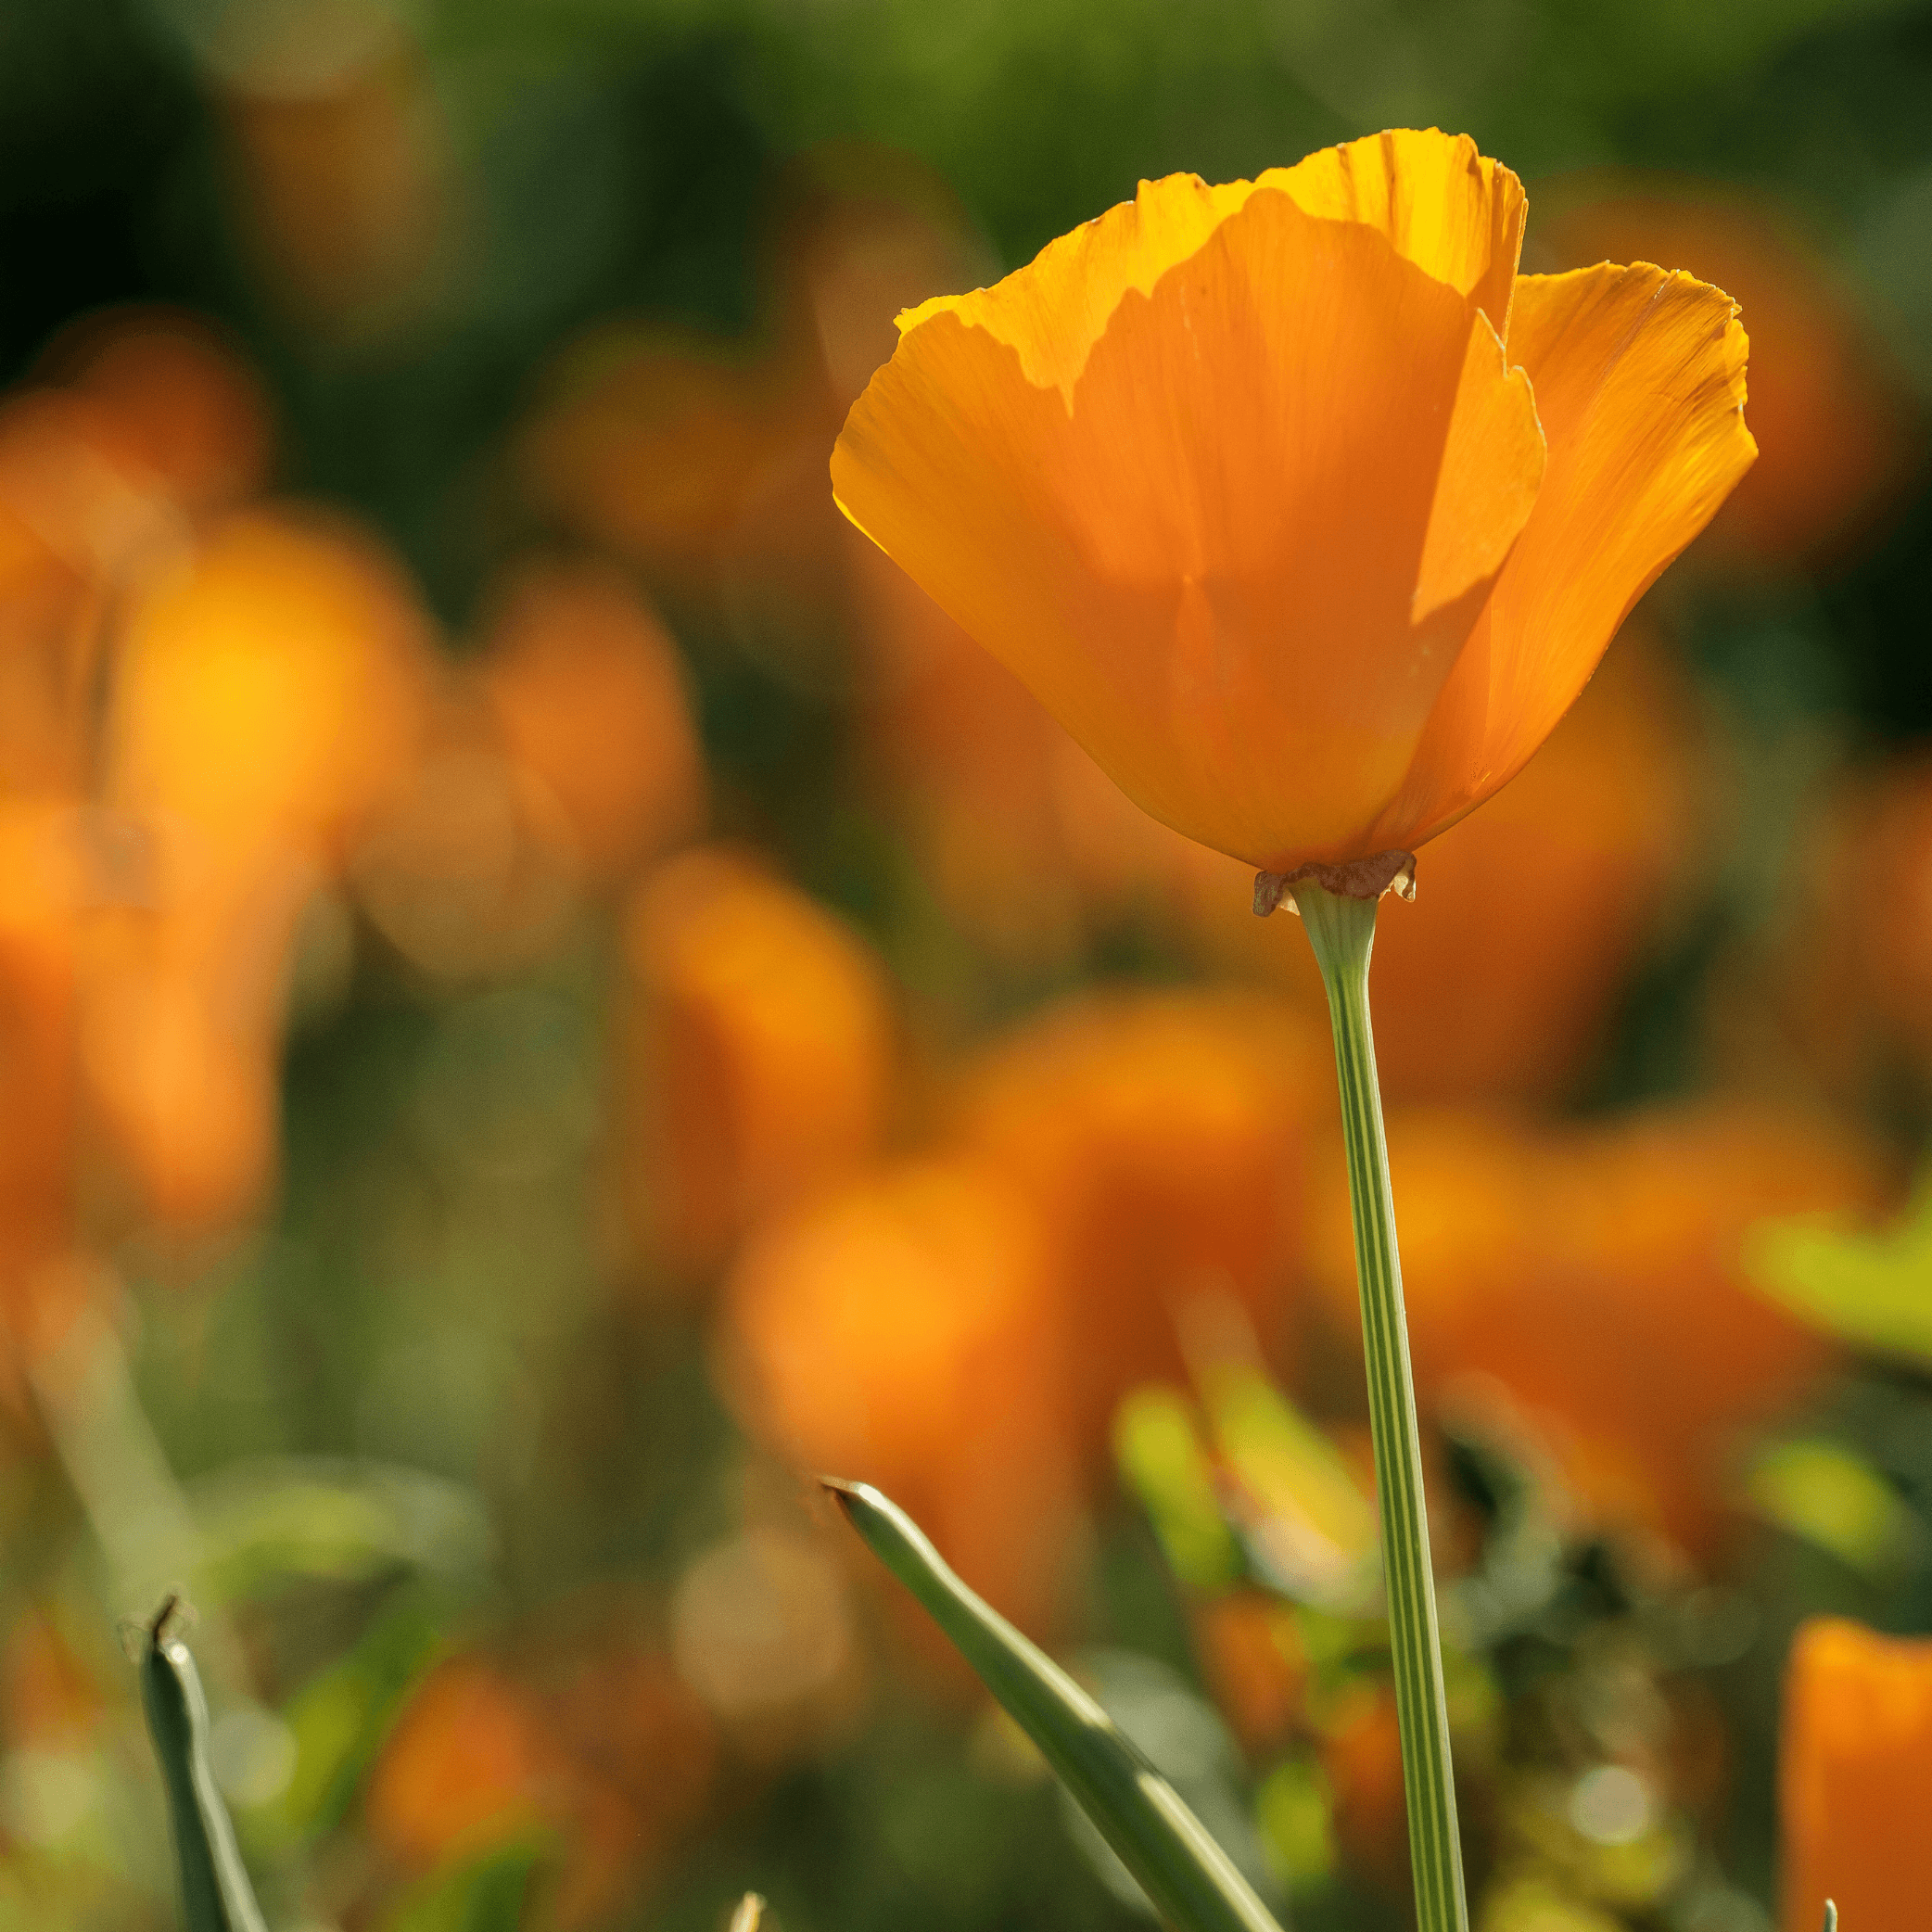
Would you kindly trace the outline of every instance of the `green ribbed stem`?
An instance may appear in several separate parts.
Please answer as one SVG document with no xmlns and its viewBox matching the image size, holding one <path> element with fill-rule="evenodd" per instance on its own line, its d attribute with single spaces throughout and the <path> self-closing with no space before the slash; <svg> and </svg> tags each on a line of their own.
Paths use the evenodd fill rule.
<svg viewBox="0 0 1932 1932">
<path fill-rule="evenodd" d="M 1304 878 L 1292 889 L 1325 982 L 1333 1031 L 1355 1238 L 1369 1399 L 1418 1932 L 1467 1932 L 1468 1920 L 1415 1401 L 1384 1130 L 1368 1007 L 1367 977 L 1378 901 L 1331 894 Z"/>
</svg>

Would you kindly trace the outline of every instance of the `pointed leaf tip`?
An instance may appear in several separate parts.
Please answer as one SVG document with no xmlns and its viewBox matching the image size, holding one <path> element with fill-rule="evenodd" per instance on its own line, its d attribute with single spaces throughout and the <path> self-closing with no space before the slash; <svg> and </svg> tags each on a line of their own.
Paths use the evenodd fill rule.
<svg viewBox="0 0 1932 1932">
<path fill-rule="evenodd" d="M 168 1793 L 186 1932 L 266 1932 L 207 1753 L 209 1710 L 191 1652 L 173 1635 L 187 1608 L 179 1592 L 171 1592 L 146 1625 L 146 1640 L 138 1662 L 145 1716 Z"/>
<path fill-rule="evenodd" d="M 1135 1876 L 1163 1920 L 1182 1932 L 1281 1932 L 1276 1920 L 1194 1814 L 1086 1691 L 964 1584 L 910 1518 L 870 1484 L 821 1479 L 870 1547 L 919 1600 L 980 1679 L 1037 1746 L 1080 1806 Z"/>
</svg>

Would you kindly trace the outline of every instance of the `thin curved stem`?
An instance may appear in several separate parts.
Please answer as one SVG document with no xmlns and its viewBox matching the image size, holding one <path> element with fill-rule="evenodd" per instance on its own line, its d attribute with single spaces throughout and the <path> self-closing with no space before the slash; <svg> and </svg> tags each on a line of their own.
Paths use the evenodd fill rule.
<svg viewBox="0 0 1932 1932">
<path fill-rule="evenodd" d="M 1333 1031 L 1353 1212 L 1396 1694 L 1419 1932 L 1467 1932 L 1468 1921 L 1415 1401 L 1384 1130 L 1368 1005 L 1367 977 L 1378 901 L 1338 896 L 1303 878 L 1293 892 L 1324 979 Z"/>
</svg>

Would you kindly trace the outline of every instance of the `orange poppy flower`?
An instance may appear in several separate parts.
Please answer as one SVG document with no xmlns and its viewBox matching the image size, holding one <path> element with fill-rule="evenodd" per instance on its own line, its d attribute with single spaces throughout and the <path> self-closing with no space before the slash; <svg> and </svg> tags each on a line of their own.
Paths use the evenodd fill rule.
<svg viewBox="0 0 1932 1932">
<path fill-rule="evenodd" d="M 475 1654 L 446 1659 L 418 1688 L 382 1748 L 365 1800 L 369 1827 L 378 1842 L 413 1868 L 428 1868 L 456 1849 L 475 1851 L 534 1828 L 542 1814 L 541 1799 L 560 1771 L 532 1700 L 499 1670 Z"/>
<path fill-rule="evenodd" d="M 522 565 L 504 586 L 481 674 L 511 758 L 554 800 L 586 871 L 601 882 L 615 882 L 643 858 L 691 833 L 702 818 L 705 799 L 703 766 L 676 646 L 654 613 L 616 569 L 594 563 L 543 560 Z"/>
<path fill-rule="evenodd" d="M 1638 595 L 1706 523 L 1755 453 L 1742 417 L 1746 339 L 1729 298 L 1684 273 L 1608 264 L 1553 277 L 1516 275 L 1525 204 L 1519 182 L 1462 136 L 1390 132 L 1225 187 L 1174 175 L 1060 241 L 991 289 L 934 299 L 902 316 L 899 347 L 850 413 L 831 464 L 840 506 L 973 636 L 1010 666 L 1139 806 L 1200 842 L 1270 871 L 1415 848 L 1493 793 L 1520 769 L 1572 701 Z"/>
<path fill-rule="evenodd" d="M 1784 1924 L 1794 1932 L 1811 1932 L 1822 1920 L 1824 1899 L 1834 1898 L 1847 1925 L 1888 1932 L 1922 1924 L 1932 1878 L 1932 1836 L 1925 1829 L 1925 1791 L 1932 1772 L 1932 1642 L 1885 1638 L 1842 1618 L 1821 1618 L 1806 1623 L 1796 1636 L 1787 1666 L 1780 1758 Z"/>
<path fill-rule="evenodd" d="M 1280 1325 L 1285 1286 L 1302 1254 L 1305 1158 L 1332 1109 L 1332 1085 L 1319 1035 L 1303 1017 L 1255 997 L 1099 994 L 1061 1006 L 1015 1034 L 969 1073 L 960 1102 L 959 1136 L 1017 1180 L 1037 1204 L 1056 1250 L 1055 1277 L 1071 1328 L 1087 1338 L 1069 1367 L 1069 1397 L 1086 1453 L 1099 1456 L 1119 1398 L 1135 1383 L 1185 1375 L 1176 1316 L 1199 1294 L 1230 1297 L 1271 1339 Z"/>
<path fill-rule="evenodd" d="M 969 1156 L 933 1157 L 872 1170 L 761 1232 L 748 1246 L 727 1288 L 725 1363 L 734 1399 L 748 1426 L 801 1466 L 872 1480 L 909 1508 L 968 1582 L 1006 1614 L 1036 1631 L 1050 1624 L 1063 1581 L 1075 1505 L 1063 1419 L 1066 1335 L 1055 1290 L 1052 1254 L 1031 1202 L 996 1169 Z"/>
<path fill-rule="evenodd" d="M 894 1057 L 893 1022 L 883 969 L 856 933 L 745 855 L 718 847 L 692 850 L 666 863 L 635 891 L 624 917 L 630 998 L 627 1018 L 627 1196 L 646 1252 L 689 1282 L 716 1270 L 755 1222 L 858 1168 L 883 1139 Z"/>
<path fill-rule="evenodd" d="M 1473 1376 L 1507 1393 L 1593 1521 L 1665 1537 L 1694 1554 L 1708 1548 L 1717 1519 L 1718 1478 L 1734 1434 L 1791 1405 L 1831 1363 L 1829 1347 L 1745 1283 L 1739 1255 L 1748 1229 L 1774 1215 L 1870 1207 L 1879 1188 L 1859 1144 L 1780 1112 L 1735 1105 L 1654 1112 L 1589 1132 L 1541 1133 L 1446 1110 L 1398 1112 L 1389 1120 L 1392 1182 L 1404 1219 L 1406 1303 L 1417 1386 L 1427 1403 Z M 1339 1326 L 1354 1322 L 1352 1231 L 1340 1172 L 1315 1192 L 1325 1210 L 1311 1229 L 1316 1278 Z"/>
</svg>

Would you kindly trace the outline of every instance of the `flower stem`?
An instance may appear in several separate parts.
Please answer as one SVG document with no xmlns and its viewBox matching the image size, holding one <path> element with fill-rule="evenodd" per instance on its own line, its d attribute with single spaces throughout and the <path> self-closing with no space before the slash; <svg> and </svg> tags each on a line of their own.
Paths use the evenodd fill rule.
<svg viewBox="0 0 1932 1932">
<path fill-rule="evenodd" d="M 1369 1013 L 1367 978 L 1378 900 L 1331 894 L 1311 879 L 1297 881 L 1293 893 L 1322 972 L 1331 1017 L 1352 1202 L 1399 1725 L 1419 1932 L 1466 1932 L 1468 1921 L 1414 1392 L 1381 1107 Z"/>
</svg>

